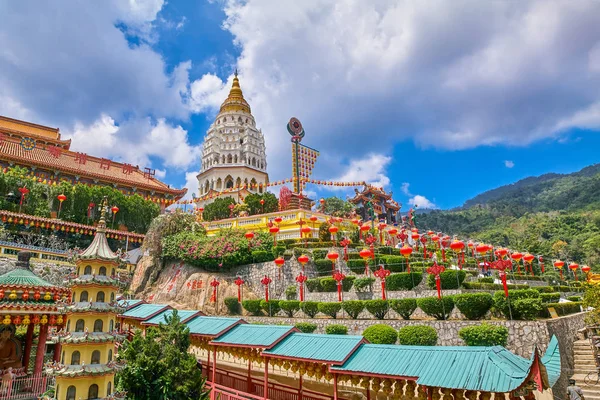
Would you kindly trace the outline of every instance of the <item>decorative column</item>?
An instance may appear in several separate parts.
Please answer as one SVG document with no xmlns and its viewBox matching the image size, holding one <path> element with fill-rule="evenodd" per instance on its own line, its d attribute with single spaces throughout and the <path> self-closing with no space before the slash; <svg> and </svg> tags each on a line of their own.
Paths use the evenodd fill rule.
<svg viewBox="0 0 600 400">
<path fill-rule="evenodd" d="M 25 371 L 29 370 L 28 369 L 30 359 L 33 340 L 34 326 L 31 322 L 28 326 L 26 336 L 25 342 L 25 346 L 23 360 L 23 366 L 25 367 Z"/>
<path fill-rule="evenodd" d="M 62 346 L 60 342 L 58 342 L 55 344 L 53 356 L 53 361 L 58 362 L 56 363 L 60 362 L 61 356 L 61 350 Z"/>
<path fill-rule="evenodd" d="M 40 325 L 40 331 L 38 341 L 38 345 L 36 353 L 35 365 L 34 370 L 34 376 L 40 376 L 42 371 L 45 352 L 46 343 L 48 334 L 48 324 Z"/>
</svg>

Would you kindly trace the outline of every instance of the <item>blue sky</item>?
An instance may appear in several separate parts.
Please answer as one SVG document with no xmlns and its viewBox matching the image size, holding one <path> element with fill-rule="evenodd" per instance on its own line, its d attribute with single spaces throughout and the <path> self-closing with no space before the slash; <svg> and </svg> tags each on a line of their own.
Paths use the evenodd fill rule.
<svg viewBox="0 0 600 400">
<path fill-rule="evenodd" d="M 599 161 L 600 144 L 600 27 L 595 18 L 600 12 L 600 3 L 593 1 L 566 2 L 560 1 L 486 2 L 463 0 L 452 2 L 385 0 L 366 2 L 355 0 L 220 0 L 192 2 L 179 0 L 115 0 L 100 4 L 66 1 L 61 7 L 29 1 L 0 3 L 3 20 L 0 31 L 0 114 L 59 127 L 64 136 L 73 138 L 73 149 L 155 168 L 161 178 L 172 185 L 196 191 L 194 177 L 199 168 L 202 139 L 229 89 L 234 69 L 238 67 L 243 91 L 266 138 L 270 180 L 286 179 L 291 171 L 289 141 L 284 125 L 292 115 L 301 119 L 307 132 L 305 144 L 322 151 L 313 175 L 315 179 L 366 181 L 385 185 L 408 210 L 410 203 L 450 209 L 481 192 L 532 175 L 554 172 L 572 172 Z M 310 196 L 347 196 L 351 191 L 329 191 L 309 185 Z"/>
</svg>

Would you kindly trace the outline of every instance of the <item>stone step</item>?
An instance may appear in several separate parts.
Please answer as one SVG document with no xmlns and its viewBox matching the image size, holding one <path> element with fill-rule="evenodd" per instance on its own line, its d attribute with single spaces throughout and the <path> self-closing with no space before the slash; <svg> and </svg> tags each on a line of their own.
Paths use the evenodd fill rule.
<svg viewBox="0 0 600 400">
<path fill-rule="evenodd" d="M 575 355 L 574 359 L 576 363 L 581 361 L 586 363 L 589 362 L 594 362 L 594 357 L 590 355 Z"/>
</svg>

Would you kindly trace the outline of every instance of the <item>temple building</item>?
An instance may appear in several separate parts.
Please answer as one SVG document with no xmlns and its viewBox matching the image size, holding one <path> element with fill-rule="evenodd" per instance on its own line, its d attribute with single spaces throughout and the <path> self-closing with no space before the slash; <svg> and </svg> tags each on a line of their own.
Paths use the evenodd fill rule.
<svg viewBox="0 0 600 400">
<path fill-rule="evenodd" d="M 62 348 L 60 363 L 53 365 L 46 369 L 47 374 L 56 377 L 56 391 L 55 398 L 59 400 L 94 399 L 103 399 L 114 394 L 114 375 L 119 366 L 114 360 L 115 343 L 124 340 L 124 336 L 117 333 L 116 315 L 122 312 L 115 298 L 120 282 L 116 279 L 117 267 L 121 262 L 121 258 L 109 248 L 105 234 L 107 203 L 105 198 L 101 213 L 101 216 L 95 238 L 89 247 L 77 256 L 76 271 L 69 279 L 73 300 L 66 308 L 67 319 L 65 331 L 58 333 L 54 339 Z"/>
<path fill-rule="evenodd" d="M 244 98 L 236 72 L 229 95 L 220 107 L 220 111 L 215 120 L 208 130 L 204 142 L 200 173 L 197 177 L 199 184 L 199 197 L 198 206 L 202 206 L 219 197 L 231 197 L 238 201 L 242 201 L 245 196 L 251 193 L 261 193 L 266 190 L 266 185 L 268 181 L 265 140 L 261 130 L 256 128 L 256 123 L 248 103 Z"/>
<path fill-rule="evenodd" d="M 58 129 L 0 116 L 0 167 L 4 168 L 12 166 L 26 167 L 41 182 L 56 182 L 67 181 L 73 183 L 82 183 L 115 188 L 128 195 L 137 194 L 148 200 L 158 203 L 163 208 L 183 197 L 188 189 L 175 189 L 155 178 L 153 169 L 148 168 L 140 169 L 140 167 L 70 150 L 71 140 L 62 140 Z"/>
<path fill-rule="evenodd" d="M 355 196 L 347 200 L 357 207 L 357 212 L 364 221 L 373 220 L 375 221 L 384 220 L 389 224 L 394 224 L 397 220 L 397 213 L 401 210 L 401 205 L 396 202 L 392 199 L 392 192 L 386 193 L 383 189 L 370 185 L 365 185 L 362 191 L 355 189 Z"/>
<path fill-rule="evenodd" d="M 43 370 L 48 335 L 50 329 L 61 329 L 65 320 L 63 303 L 70 297 L 70 290 L 52 284 L 35 275 L 31 269 L 29 261 L 31 254 L 22 250 L 18 255 L 16 268 L 0 276 L 0 373 L 2 377 L 2 387 L 0 393 L 0 398 L 6 399 L 15 398 L 30 398 L 46 391 L 47 377 L 42 374 Z M 24 344 L 20 342 L 15 335 L 17 329 L 26 329 Z M 37 348 L 34 344 L 35 329 L 39 330 Z M 54 346 L 54 358 L 57 359 L 60 349 Z"/>
</svg>

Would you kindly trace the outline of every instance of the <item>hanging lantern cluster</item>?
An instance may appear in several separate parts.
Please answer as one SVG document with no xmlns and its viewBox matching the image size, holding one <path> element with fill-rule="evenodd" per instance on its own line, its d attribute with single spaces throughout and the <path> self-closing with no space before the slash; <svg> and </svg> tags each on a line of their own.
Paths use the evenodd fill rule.
<svg viewBox="0 0 600 400">
<path fill-rule="evenodd" d="M 32 318 L 29 314 L 20 314 L 12 316 L 8 314 L 2 315 L 2 324 L 7 325 L 13 324 L 17 326 L 25 325 L 26 326 L 32 323 L 38 325 L 36 324 L 55 326 L 61 326 L 64 322 L 64 317 L 61 315 L 50 315 L 50 317 L 45 314 L 40 315 L 34 314 Z"/>
</svg>

